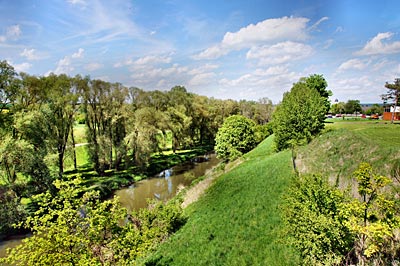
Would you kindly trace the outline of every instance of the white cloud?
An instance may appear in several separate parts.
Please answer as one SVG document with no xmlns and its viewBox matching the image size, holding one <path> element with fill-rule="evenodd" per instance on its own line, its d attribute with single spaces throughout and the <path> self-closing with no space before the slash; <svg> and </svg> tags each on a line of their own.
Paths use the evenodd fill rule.
<svg viewBox="0 0 400 266">
<path fill-rule="evenodd" d="M 80 48 L 79 48 L 77 52 L 74 53 L 70 56 L 65 56 L 64 58 L 60 59 L 55 70 L 53 71 L 55 75 L 56 74 L 70 74 L 75 69 L 73 65 L 72 64 L 73 59 L 78 59 L 83 57 L 84 49 Z M 51 71 L 47 72 L 50 73 Z"/>
<path fill-rule="evenodd" d="M 227 32 L 220 43 L 209 48 L 194 57 L 196 59 L 214 59 L 227 54 L 231 51 L 245 48 L 249 48 L 255 45 L 277 41 L 294 40 L 304 40 L 308 37 L 306 29 L 306 25 L 309 20 L 308 18 L 298 17 L 300 18 L 292 17 L 281 17 L 283 18 L 268 19 L 255 24 L 251 24 L 242 28 L 236 32 Z"/>
<path fill-rule="evenodd" d="M 189 80 L 188 85 L 191 86 L 197 86 L 210 84 L 210 81 L 216 78 L 216 74 L 213 72 L 209 72 L 207 73 L 203 73 L 197 74 L 192 78 Z"/>
<path fill-rule="evenodd" d="M 40 57 L 37 53 L 35 49 L 30 49 L 24 48 L 23 52 L 21 52 L 20 56 L 25 57 L 29 60 L 39 60 L 40 58 Z"/>
<path fill-rule="evenodd" d="M 83 58 L 84 49 L 83 48 L 79 48 L 77 52 L 72 54 L 72 55 L 71 57 L 75 59 L 76 58 Z"/>
<path fill-rule="evenodd" d="M 27 62 L 23 62 L 25 63 L 17 64 L 13 64 L 13 66 L 17 73 L 18 72 L 27 72 L 32 66 L 33 65 Z"/>
<path fill-rule="evenodd" d="M 86 6 L 87 4 L 85 0 L 68 0 L 66 1 L 74 5 L 79 5 Z"/>
<path fill-rule="evenodd" d="M 338 71 L 340 72 L 342 71 L 354 69 L 358 70 L 362 70 L 366 68 L 369 64 L 369 62 L 364 61 L 366 60 L 355 59 L 351 59 L 344 62 L 338 67 Z"/>
<path fill-rule="evenodd" d="M 151 55 L 136 59 L 138 60 L 134 61 L 134 65 L 142 65 L 153 64 L 166 63 L 170 63 L 171 61 L 171 57 L 167 56 L 158 56 Z"/>
<path fill-rule="evenodd" d="M 280 43 L 273 45 L 266 45 L 259 47 L 253 47 L 247 52 L 246 59 L 257 59 L 260 65 L 277 64 L 286 63 L 291 61 L 298 60 L 305 58 L 309 56 L 314 52 L 311 46 L 295 42 L 288 41 Z"/>
<path fill-rule="evenodd" d="M 103 64 L 97 63 L 90 63 L 86 65 L 85 68 L 86 70 L 90 71 L 94 71 L 99 69 L 103 67 Z"/>
<path fill-rule="evenodd" d="M 328 20 L 330 18 L 326 17 L 322 17 L 321 19 L 316 22 L 316 23 L 311 26 L 309 30 L 312 31 L 312 30 L 316 30 L 318 28 L 319 24 L 320 24 L 324 21 Z"/>
<path fill-rule="evenodd" d="M 0 42 L 5 42 L 9 40 L 16 41 L 14 40 L 18 40 L 22 33 L 21 29 L 19 25 L 13 25 L 6 28 L 6 34 L 1 36 L 0 37 Z"/>
<path fill-rule="evenodd" d="M 361 50 L 355 53 L 357 55 L 368 55 L 385 54 L 389 54 L 400 53 L 400 41 L 395 41 L 390 43 L 388 42 L 382 42 L 385 40 L 390 40 L 391 38 L 394 34 L 390 32 L 387 32 L 383 33 L 379 33 L 373 38 L 369 41 L 366 44 Z"/>
</svg>

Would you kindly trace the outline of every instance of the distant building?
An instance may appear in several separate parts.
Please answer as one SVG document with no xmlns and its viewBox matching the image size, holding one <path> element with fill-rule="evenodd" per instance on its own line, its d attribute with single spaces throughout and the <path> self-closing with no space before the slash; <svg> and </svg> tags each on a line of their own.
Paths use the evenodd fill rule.
<svg viewBox="0 0 400 266">
<path fill-rule="evenodd" d="M 392 120 L 393 112 L 394 110 L 394 120 L 400 121 L 400 106 L 396 106 L 396 109 L 394 109 L 394 106 L 386 106 L 384 110 L 383 116 L 383 120 L 387 120 L 390 121 Z"/>
</svg>

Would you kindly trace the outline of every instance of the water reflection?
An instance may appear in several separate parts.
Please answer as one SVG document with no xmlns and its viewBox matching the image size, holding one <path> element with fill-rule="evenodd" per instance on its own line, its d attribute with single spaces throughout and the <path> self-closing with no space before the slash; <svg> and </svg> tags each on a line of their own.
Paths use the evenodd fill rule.
<svg viewBox="0 0 400 266">
<path fill-rule="evenodd" d="M 194 158 L 189 162 L 163 171 L 157 175 L 155 177 L 137 182 L 133 186 L 116 191 L 114 194 L 118 196 L 120 199 L 121 204 L 129 210 L 133 210 L 146 207 L 148 199 L 167 200 L 173 197 L 177 192 L 179 186 L 189 186 L 193 179 L 201 176 L 205 174 L 206 170 L 210 169 L 217 164 L 219 160 L 218 160 L 213 153 Z"/>
</svg>

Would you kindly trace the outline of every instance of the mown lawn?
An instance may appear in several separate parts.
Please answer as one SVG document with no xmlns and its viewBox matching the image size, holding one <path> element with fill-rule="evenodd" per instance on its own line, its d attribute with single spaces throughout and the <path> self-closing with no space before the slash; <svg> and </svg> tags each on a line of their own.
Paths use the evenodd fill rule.
<svg viewBox="0 0 400 266">
<path fill-rule="evenodd" d="M 189 218 L 184 227 L 147 259 L 146 265 L 298 265 L 297 254 L 281 240 L 285 237 L 282 232 L 283 228 L 280 216 L 280 203 L 293 175 L 291 165 L 290 152 L 272 153 L 272 136 L 261 144 L 254 150 L 245 156 L 246 161 L 227 173 L 222 175 L 199 201 L 190 206 L 185 211 Z"/>
</svg>

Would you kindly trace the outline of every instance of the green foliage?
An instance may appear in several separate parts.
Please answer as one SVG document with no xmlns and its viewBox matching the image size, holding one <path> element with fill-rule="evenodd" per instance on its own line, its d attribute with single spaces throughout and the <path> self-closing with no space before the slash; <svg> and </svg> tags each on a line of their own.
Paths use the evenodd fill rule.
<svg viewBox="0 0 400 266">
<path fill-rule="evenodd" d="M 26 215 L 26 212 L 24 208 L 20 203 L 19 197 L 11 190 L 7 190 L 7 188 L 3 186 L 0 186 L 0 222 L 1 220 L 0 227 L 0 239 L 5 236 L 15 233 L 15 229 L 13 225 L 18 223 L 25 219 Z"/>
<path fill-rule="evenodd" d="M 78 178 L 72 181 L 56 181 L 55 185 L 59 190 L 58 196 L 54 197 L 48 193 L 36 196 L 41 208 L 23 224 L 33 231 L 33 236 L 25 239 L 22 245 L 12 249 L 8 257 L 0 261 L 17 265 L 128 265 L 132 263 L 139 257 L 144 255 L 181 226 L 185 220 L 181 215 L 180 202 L 171 202 L 167 204 L 160 203 L 154 203 L 150 209 L 142 209 L 137 213 L 127 214 L 126 210 L 120 207 L 117 199 L 112 200 L 100 201 L 97 193 L 91 192 L 83 192 L 80 184 L 82 180 Z"/>
<path fill-rule="evenodd" d="M 361 112 L 362 110 L 359 100 L 348 100 L 344 106 L 344 109 L 345 113 L 350 114 L 356 113 L 357 112 Z"/>
<path fill-rule="evenodd" d="M 391 183 L 391 179 L 376 174 L 371 166 L 367 163 L 361 163 L 353 175 L 358 185 L 358 195 L 353 197 L 344 193 L 337 188 L 329 185 L 327 181 L 316 175 L 306 176 L 294 181 L 286 199 L 283 209 L 284 218 L 289 235 L 289 243 L 294 245 L 301 252 L 303 265 L 337 265 L 345 263 L 355 265 L 392 265 L 399 260 L 400 241 L 397 236 L 400 225 L 399 204 L 387 190 L 387 185 Z"/>
<path fill-rule="evenodd" d="M 325 112 L 326 113 L 330 110 L 330 106 L 329 96 L 332 96 L 332 92 L 329 90 L 327 90 L 328 85 L 323 75 L 318 74 L 314 74 L 304 79 L 304 80 L 308 88 L 314 89 L 318 91 L 322 98 L 324 98 Z"/>
<path fill-rule="evenodd" d="M 388 265 L 400 259 L 398 252 L 400 248 L 400 241 L 396 236 L 396 231 L 400 229 L 399 204 L 383 189 L 392 182 L 390 178 L 376 174 L 370 164 L 366 163 L 361 163 L 353 175 L 358 184 L 358 191 L 360 198 L 353 199 L 351 202 L 345 205 L 342 211 L 347 218 L 346 225 L 352 233 L 356 235 L 355 244 L 355 254 L 359 263 L 364 263 L 376 265 Z"/>
<path fill-rule="evenodd" d="M 343 102 L 337 102 L 339 103 L 332 104 L 330 111 L 331 113 L 336 114 L 341 114 L 345 113 L 345 103 Z"/>
<path fill-rule="evenodd" d="M 345 220 L 341 212 L 341 208 L 345 201 L 345 197 L 343 193 L 336 188 L 330 186 L 327 181 L 318 175 L 302 176 L 292 182 L 290 189 L 286 195 L 283 207 L 283 217 L 289 235 L 288 242 L 299 250 L 302 258 L 302 265 L 337 265 L 341 263 L 351 248 L 353 243 L 353 238 L 345 224 Z"/>
<path fill-rule="evenodd" d="M 234 115 L 227 118 L 219 129 L 215 139 L 216 144 L 215 149 L 218 157 L 227 160 L 233 160 L 239 157 L 254 148 L 256 144 L 255 133 L 255 123 L 251 120 L 243 116 L 239 115 Z"/>
<path fill-rule="evenodd" d="M 281 240 L 283 225 L 280 215 L 280 210 L 278 206 L 282 203 L 282 195 L 286 193 L 291 178 L 293 174 L 290 163 L 290 153 L 286 151 L 278 154 L 274 153 L 272 149 L 272 137 L 269 137 L 253 150 L 246 154 L 246 160 L 234 168 L 231 164 L 237 164 L 237 162 L 227 163 L 225 169 L 226 173 L 219 177 L 202 198 L 185 209 L 189 217 L 188 221 L 177 233 L 164 243 L 142 264 L 149 265 L 284 265 L 299 265 L 296 252 L 289 246 Z"/>
<path fill-rule="evenodd" d="M 300 81 L 293 86 L 290 92 L 284 94 L 282 102 L 277 107 L 273 115 L 273 125 L 275 137 L 276 150 L 281 150 L 298 145 L 303 143 L 307 143 L 324 128 L 323 122 L 325 118 L 326 107 L 323 98 L 316 89 L 309 88 L 305 82 Z"/>
<path fill-rule="evenodd" d="M 382 115 L 384 110 L 383 111 L 383 106 L 379 106 L 378 104 L 374 104 L 373 106 L 368 109 L 367 109 L 365 113 L 368 115 L 379 114 L 377 115 Z"/>
</svg>

